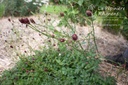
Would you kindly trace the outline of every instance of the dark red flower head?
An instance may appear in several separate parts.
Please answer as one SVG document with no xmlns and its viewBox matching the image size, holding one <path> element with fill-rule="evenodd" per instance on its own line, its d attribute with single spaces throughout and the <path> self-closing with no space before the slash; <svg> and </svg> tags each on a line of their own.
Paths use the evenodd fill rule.
<svg viewBox="0 0 128 85">
<path fill-rule="evenodd" d="M 64 42 L 66 40 L 62 38 L 61 37 L 60 42 Z"/>
<path fill-rule="evenodd" d="M 30 24 L 30 22 L 28 18 L 22 18 L 18 20 L 23 24 Z"/>
<path fill-rule="evenodd" d="M 31 18 L 30 17 L 30 22 L 34 24 L 35 24 L 35 21 Z"/>
<path fill-rule="evenodd" d="M 12 44 L 10 47 L 11 48 L 13 48 Z"/>
<path fill-rule="evenodd" d="M 8 21 L 11 22 L 11 19 L 9 18 L 8 17 Z"/>
<path fill-rule="evenodd" d="M 24 23 L 24 22 L 23 18 L 22 18 L 18 20 L 22 23 Z"/>
<path fill-rule="evenodd" d="M 77 34 L 73 34 L 72 37 L 72 38 L 75 42 L 78 38 Z"/>
<path fill-rule="evenodd" d="M 92 11 L 91 10 L 87 10 L 86 13 L 87 16 L 92 16 Z"/>
<path fill-rule="evenodd" d="M 30 24 L 29 19 L 28 18 L 24 18 L 24 23 L 26 24 Z"/>
</svg>

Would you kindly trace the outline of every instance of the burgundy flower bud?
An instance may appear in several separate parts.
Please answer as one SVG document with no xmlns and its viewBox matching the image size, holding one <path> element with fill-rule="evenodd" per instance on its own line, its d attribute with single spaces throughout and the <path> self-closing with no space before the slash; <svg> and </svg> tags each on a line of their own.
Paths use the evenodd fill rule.
<svg viewBox="0 0 128 85">
<path fill-rule="evenodd" d="M 12 44 L 10 47 L 11 48 L 13 48 Z"/>
<path fill-rule="evenodd" d="M 66 40 L 62 38 L 61 37 L 60 42 L 64 42 Z"/>
<path fill-rule="evenodd" d="M 30 23 L 28 19 L 29 18 L 22 18 L 18 20 L 23 24 L 30 24 Z"/>
<path fill-rule="evenodd" d="M 11 22 L 11 19 L 9 18 L 8 17 L 8 21 Z"/>
<path fill-rule="evenodd" d="M 72 38 L 75 42 L 78 38 L 79 37 L 75 34 L 74 35 L 73 33 Z"/>
<path fill-rule="evenodd" d="M 38 35 L 41 36 L 41 34 Z"/>
<path fill-rule="evenodd" d="M 24 51 L 24 53 L 27 53 L 27 51 Z"/>
<path fill-rule="evenodd" d="M 29 18 L 25 18 L 23 19 L 25 24 L 30 24 L 29 20 L 27 19 Z"/>
<path fill-rule="evenodd" d="M 91 10 L 87 10 L 86 13 L 87 16 L 92 16 L 92 11 Z"/>
<path fill-rule="evenodd" d="M 35 24 L 35 21 L 31 18 L 30 17 L 30 22 L 34 24 Z"/>
<path fill-rule="evenodd" d="M 24 21 L 22 17 L 21 19 L 18 20 L 23 24 L 24 24 Z"/>
</svg>

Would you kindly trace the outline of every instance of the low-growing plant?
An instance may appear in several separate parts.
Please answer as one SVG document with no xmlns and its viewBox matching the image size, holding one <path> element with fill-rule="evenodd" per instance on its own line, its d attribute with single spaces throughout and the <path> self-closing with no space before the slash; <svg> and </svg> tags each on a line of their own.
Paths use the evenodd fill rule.
<svg viewBox="0 0 128 85">
<path fill-rule="evenodd" d="M 72 50 L 68 49 L 66 45 L 61 42 L 58 45 L 58 49 L 54 49 L 53 47 L 46 48 L 42 51 L 35 51 L 36 54 L 34 56 L 30 56 L 26 58 L 22 57 L 21 59 L 14 68 L 8 71 L 5 71 L 0 79 L 0 84 L 3 85 L 86 85 L 116 85 L 115 82 L 115 80 L 111 77 L 105 77 L 101 76 L 98 72 L 98 65 L 100 61 L 100 60 L 95 58 L 96 54 L 92 51 L 88 52 L 85 54 L 83 54 L 83 52 L 77 50 L 77 48 Z"/>
</svg>

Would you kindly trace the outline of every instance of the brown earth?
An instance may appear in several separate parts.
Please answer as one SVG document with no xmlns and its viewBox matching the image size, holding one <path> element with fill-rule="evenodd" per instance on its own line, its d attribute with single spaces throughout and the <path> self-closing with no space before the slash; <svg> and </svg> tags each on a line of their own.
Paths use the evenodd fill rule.
<svg viewBox="0 0 128 85">
<path fill-rule="evenodd" d="M 7 17 L 9 18 L 1 18 L 0 21 L 0 71 L 1 73 L 6 69 L 12 68 L 15 64 L 16 61 L 20 59 L 19 58 L 18 56 L 22 54 L 27 55 L 34 54 L 33 51 L 33 49 L 42 49 L 41 45 L 42 46 L 44 46 L 47 38 L 41 35 L 37 32 L 28 27 L 25 26 L 27 25 L 23 25 L 17 20 L 20 18 L 11 17 Z M 127 46 L 128 48 L 128 41 L 127 41 L 120 35 L 114 35 L 104 30 L 102 30 L 102 27 L 98 26 L 98 22 L 95 26 L 96 39 L 99 51 L 100 52 L 102 56 L 113 55 L 118 54 L 124 51 Z M 100 65 L 100 73 L 104 74 L 102 75 L 106 75 L 106 74 L 114 76 L 116 78 L 117 82 L 118 85 L 128 85 L 128 73 L 126 70 L 122 70 L 122 68 L 120 67 L 115 66 L 111 64 L 107 63 L 103 61 Z M 36 22 L 38 24 L 47 24 L 43 22 L 45 21 L 43 20 L 51 19 L 50 23 L 51 22 L 57 30 L 61 30 L 60 28 L 56 26 L 59 21 L 60 20 L 56 17 L 58 16 L 49 16 L 47 17 L 43 15 L 35 15 L 28 18 L 33 18 Z M 80 35 L 86 35 L 90 32 L 90 28 L 89 26 L 85 26 L 81 27 L 80 25 L 75 25 L 77 31 L 76 32 L 81 40 L 83 36 Z M 43 29 L 40 31 L 44 31 L 46 30 L 43 26 L 41 29 Z M 69 32 L 70 31 L 63 27 L 62 29 Z M 8 19 L 12 19 L 11 20 L 9 23 Z"/>
</svg>

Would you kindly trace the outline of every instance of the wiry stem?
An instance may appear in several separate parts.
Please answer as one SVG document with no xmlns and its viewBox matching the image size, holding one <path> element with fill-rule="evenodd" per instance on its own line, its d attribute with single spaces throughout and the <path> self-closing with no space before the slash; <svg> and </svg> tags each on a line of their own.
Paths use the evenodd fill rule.
<svg viewBox="0 0 128 85">
<path fill-rule="evenodd" d="M 97 53 L 99 53 L 97 43 L 96 43 L 95 30 L 93 20 L 91 17 L 92 25 L 92 33 L 93 39 L 96 49 Z"/>
</svg>

